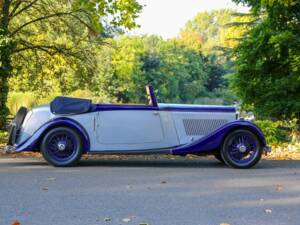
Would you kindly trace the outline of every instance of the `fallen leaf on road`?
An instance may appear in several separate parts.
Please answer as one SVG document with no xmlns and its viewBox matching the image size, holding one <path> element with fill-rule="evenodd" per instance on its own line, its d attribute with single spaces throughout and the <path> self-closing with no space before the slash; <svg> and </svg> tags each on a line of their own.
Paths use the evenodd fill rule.
<svg viewBox="0 0 300 225">
<path fill-rule="evenodd" d="M 272 213 L 272 209 L 268 208 L 263 211 L 266 213 Z"/>
<path fill-rule="evenodd" d="M 281 185 L 277 185 L 275 190 L 278 192 L 284 191 L 283 190 L 283 186 Z"/>
<path fill-rule="evenodd" d="M 123 218 L 122 221 L 127 223 L 131 221 L 131 219 L 129 218 Z"/>
<path fill-rule="evenodd" d="M 108 217 L 103 219 L 105 220 L 103 221 L 107 222 L 111 221 L 111 218 Z"/>
<path fill-rule="evenodd" d="M 17 219 L 16 221 L 15 221 L 10 225 L 20 225 L 20 223 Z"/>
</svg>

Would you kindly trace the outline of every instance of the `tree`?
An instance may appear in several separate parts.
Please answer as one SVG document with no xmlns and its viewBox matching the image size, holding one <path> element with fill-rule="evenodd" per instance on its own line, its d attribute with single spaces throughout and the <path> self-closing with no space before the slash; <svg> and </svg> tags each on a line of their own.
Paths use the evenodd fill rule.
<svg viewBox="0 0 300 225">
<path fill-rule="evenodd" d="M 122 28 L 132 28 L 136 26 L 135 20 L 142 7 L 134 0 L 114 0 L 108 1 L 102 0 L 94 1 L 76 0 L 70 1 L 64 0 L 60 1 L 48 0 L 0 0 L 0 94 L 0 129 L 4 127 L 8 111 L 6 106 L 7 96 L 9 88 L 8 84 L 8 80 L 18 68 L 17 59 L 13 63 L 13 59 L 23 58 L 26 62 L 26 56 L 28 61 L 35 57 L 37 62 L 45 55 L 52 57 L 58 55 L 64 56 L 66 59 L 75 60 L 76 58 L 80 60 L 85 59 L 87 55 L 82 52 L 76 51 L 83 41 L 100 41 L 102 36 L 106 36 Z M 67 33 L 72 34 L 65 38 L 71 42 L 58 40 L 54 38 L 55 34 L 59 36 Z M 80 33 L 86 33 L 85 38 Z M 37 38 L 41 34 L 41 39 Z"/>
<path fill-rule="evenodd" d="M 211 53 L 214 48 L 220 46 L 225 47 L 224 45 L 226 44 L 227 38 L 224 34 L 224 30 L 228 29 L 225 25 L 233 21 L 235 11 L 228 9 L 223 9 L 221 10 L 214 10 L 210 12 L 201 12 L 196 15 L 193 19 L 188 21 L 181 31 L 181 39 L 186 40 L 185 43 L 192 42 L 188 40 L 192 38 L 194 39 L 198 39 L 201 46 L 201 50 L 203 54 L 207 55 Z"/>
<path fill-rule="evenodd" d="M 269 1 L 235 0 L 235 2 L 247 4 L 252 8 L 252 12 L 256 14 L 256 16 L 261 18 L 261 21 L 247 34 L 247 38 L 242 41 L 235 49 L 236 64 L 236 72 L 231 81 L 231 87 L 242 100 L 244 108 L 253 110 L 258 117 L 268 118 L 283 119 L 300 118 L 300 21 L 300 1 L 285 0 Z"/>
<path fill-rule="evenodd" d="M 205 58 L 206 64 L 206 69 L 208 76 L 207 80 L 206 81 L 205 86 L 209 92 L 212 92 L 216 90 L 216 89 L 225 88 L 227 87 L 227 83 L 224 77 L 224 76 L 226 73 L 226 71 L 223 66 L 218 63 L 217 60 L 217 56 L 213 55 L 212 55 Z"/>
<path fill-rule="evenodd" d="M 233 49 L 244 37 L 245 32 L 248 30 L 250 25 L 257 20 L 249 13 L 239 13 L 230 9 L 222 9 L 220 10 L 214 10 L 210 12 L 200 12 L 192 19 L 188 21 L 182 29 L 178 40 L 182 42 L 185 45 L 203 54 L 205 62 L 205 70 L 207 73 L 207 78 L 205 82 L 205 86 L 208 92 L 210 99 L 203 101 L 198 102 L 206 104 L 212 100 L 212 103 L 215 99 L 215 104 L 233 104 L 233 101 L 236 99 L 228 89 L 228 85 L 227 76 L 234 72 L 234 67 L 232 53 Z"/>
<path fill-rule="evenodd" d="M 130 103 L 137 103 L 146 102 L 145 91 L 145 85 L 152 84 L 158 93 L 159 101 L 164 102 L 179 102 L 192 103 L 198 98 L 206 95 L 205 83 L 207 78 L 207 74 L 203 57 L 201 53 L 185 45 L 176 39 L 165 41 L 156 36 L 130 36 L 122 36 L 112 41 L 115 50 L 103 49 L 102 57 L 107 59 L 106 64 L 100 67 L 104 68 L 105 73 L 100 76 L 105 79 L 94 79 L 98 84 L 90 85 L 99 87 L 107 92 L 106 95 L 110 95 L 110 97 L 118 102 Z"/>
</svg>

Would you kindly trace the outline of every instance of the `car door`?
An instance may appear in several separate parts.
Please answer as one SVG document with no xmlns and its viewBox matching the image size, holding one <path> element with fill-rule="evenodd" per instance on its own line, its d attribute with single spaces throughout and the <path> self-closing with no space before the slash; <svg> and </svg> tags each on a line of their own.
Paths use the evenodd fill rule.
<svg viewBox="0 0 300 225">
<path fill-rule="evenodd" d="M 151 110 L 113 110 L 111 111 L 100 111 L 98 114 L 96 124 L 96 138 L 100 149 L 113 150 L 140 150 L 151 149 L 160 147 L 159 143 L 163 142 L 164 136 L 163 128 L 159 111 Z"/>
</svg>

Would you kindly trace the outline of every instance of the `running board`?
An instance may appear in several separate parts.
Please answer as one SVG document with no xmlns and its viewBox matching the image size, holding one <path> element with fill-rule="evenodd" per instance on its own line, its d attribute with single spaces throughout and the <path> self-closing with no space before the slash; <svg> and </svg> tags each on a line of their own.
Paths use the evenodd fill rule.
<svg viewBox="0 0 300 225">
<path fill-rule="evenodd" d="M 124 150 L 122 151 L 118 150 L 114 150 L 96 151 L 88 151 L 87 154 L 120 154 L 130 155 L 130 154 L 134 155 L 141 154 L 172 154 L 171 150 L 169 149 L 162 149 L 158 150 Z"/>
</svg>

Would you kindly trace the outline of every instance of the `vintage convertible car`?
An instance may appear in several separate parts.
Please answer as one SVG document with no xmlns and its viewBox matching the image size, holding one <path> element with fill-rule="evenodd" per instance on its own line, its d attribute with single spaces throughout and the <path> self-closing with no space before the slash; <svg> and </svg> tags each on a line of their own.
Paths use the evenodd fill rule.
<svg viewBox="0 0 300 225">
<path fill-rule="evenodd" d="M 8 147 L 9 151 L 17 152 L 26 151 L 40 151 L 48 162 L 55 166 L 68 166 L 76 164 L 83 154 L 152 154 L 157 153 L 179 155 L 184 156 L 188 154 L 203 155 L 211 154 L 229 166 L 237 168 L 249 168 L 255 165 L 260 159 L 263 152 L 270 150 L 262 132 L 255 124 L 238 118 L 235 107 L 225 106 L 213 106 L 170 104 L 158 104 L 152 86 L 147 86 L 149 105 L 92 104 L 91 100 L 65 97 L 57 97 L 48 105 L 37 107 L 29 111 L 24 107 L 20 108 L 11 126 Z"/>
</svg>

